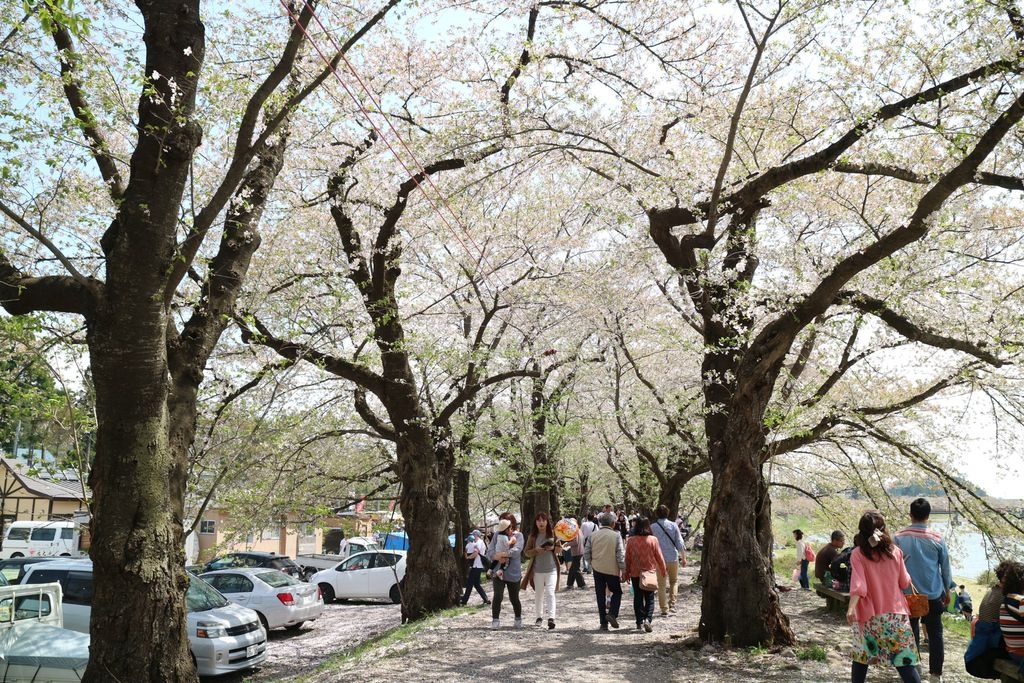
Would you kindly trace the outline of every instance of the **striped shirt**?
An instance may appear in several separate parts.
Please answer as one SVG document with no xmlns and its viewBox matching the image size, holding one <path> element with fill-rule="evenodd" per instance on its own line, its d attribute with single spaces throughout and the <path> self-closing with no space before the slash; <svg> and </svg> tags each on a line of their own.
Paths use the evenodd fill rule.
<svg viewBox="0 0 1024 683">
<path fill-rule="evenodd" d="M 1000 606 L 999 622 L 1006 648 L 1009 653 L 1017 655 L 1024 656 L 1024 620 L 1011 614 L 1005 604 Z M 1006 599 L 1012 603 L 1017 601 L 1012 601 L 1009 595 Z"/>
</svg>

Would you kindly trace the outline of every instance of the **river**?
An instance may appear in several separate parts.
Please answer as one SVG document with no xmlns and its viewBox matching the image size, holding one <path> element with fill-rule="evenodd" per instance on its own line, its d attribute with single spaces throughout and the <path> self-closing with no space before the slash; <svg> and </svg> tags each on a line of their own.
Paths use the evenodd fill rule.
<svg viewBox="0 0 1024 683">
<path fill-rule="evenodd" d="M 947 517 L 933 516 L 931 526 L 944 535 L 950 550 L 951 565 L 954 576 L 976 581 L 979 575 L 986 570 L 994 568 L 1003 557 L 997 556 L 993 547 L 977 529 L 963 520 L 954 523 Z M 1024 561 L 1024 542 L 1020 542 L 1017 546 L 1023 550 L 1015 559 Z"/>
</svg>

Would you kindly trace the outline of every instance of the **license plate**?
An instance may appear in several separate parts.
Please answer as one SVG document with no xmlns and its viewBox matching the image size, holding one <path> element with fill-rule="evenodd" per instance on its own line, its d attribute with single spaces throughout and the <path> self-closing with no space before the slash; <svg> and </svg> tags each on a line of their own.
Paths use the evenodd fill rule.
<svg viewBox="0 0 1024 683">
<path fill-rule="evenodd" d="M 258 643 L 253 645 L 247 646 L 246 651 L 246 658 L 251 658 L 256 656 L 259 652 L 259 647 Z"/>
</svg>

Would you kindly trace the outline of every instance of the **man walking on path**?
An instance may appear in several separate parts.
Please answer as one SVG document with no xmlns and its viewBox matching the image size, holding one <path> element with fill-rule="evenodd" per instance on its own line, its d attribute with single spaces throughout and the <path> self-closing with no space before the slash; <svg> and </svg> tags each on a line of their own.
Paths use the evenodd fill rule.
<svg viewBox="0 0 1024 683">
<path fill-rule="evenodd" d="M 911 525 L 896 533 L 894 541 L 903 552 L 907 569 L 917 591 L 928 596 L 930 609 L 927 616 L 911 619 L 911 625 L 916 642 L 920 645 L 920 621 L 924 622 L 929 642 L 929 675 L 931 680 L 940 682 L 944 661 L 943 630 L 941 616 L 949 602 L 949 590 L 955 586 L 951 573 L 948 549 L 941 535 L 928 526 L 931 509 L 930 503 L 925 498 L 917 498 L 910 505 Z"/>
<path fill-rule="evenodd" d="M 619 628 L 618 618 L 622 595 L 621 580 L 624 580 L 625 564 L 625 548 L 620 534 L 613 529 L 616 519 L 612 513 L 602 513 L 599 518 L 600 528 L 591 534 L 585 547 L 585 559 L 592 569 L 601 630 L 606 632 L 610 623 L 612 628 Z M 606 606 L 606 594 L 610 591 L 610 604 Z"/>
<path fill-rule="evenodd" d="M 594 513 L 587 513 L 585 521 L 581 524 L 580 533 L 584 547 L 591 534 L 598 528 L 596 521 L 596 517 Z M 590 567 L 585 558 L 584 557 L 583 566 L 584 573 L 590 573 Z"/>
<path fill-rule="evenodd" d="M 685 549 L 678 526 L 668 520 L 669 512 L 667 505 L 659 505 L 657 509 L 657 518 L 651 526 L 653 535 L 657 538 L 666 567 L 666 576 L 658 573 L 658 599 L 661 617 L 667 617 L 670 610 L 674 612 L 677 592 L 678 571 L 680 566 L 686 567 Z"/>
<path fill-rule="evenodd" d="M 483 561 L 483 555 L 486 551 L 486 547 L 482 539 L 482 533 L 478 530 L 473 530 L 467 541 L 465 549 L 465 556 L 467 560 L 471 560 L 471 565 L 468 571 L 464 594 L 461 600 L 461 604 L 466 605 L 473 589 L 477 591 L 485 605 L 491 604 L 481 584 L 480 578 L 484 568 Z"/>
</svg>

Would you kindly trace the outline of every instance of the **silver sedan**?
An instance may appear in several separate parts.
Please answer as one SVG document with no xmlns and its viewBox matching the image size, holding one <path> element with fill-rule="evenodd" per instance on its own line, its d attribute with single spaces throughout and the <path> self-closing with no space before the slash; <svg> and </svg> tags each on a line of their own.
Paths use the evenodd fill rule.
<svg viewBox="0 0 1024 683">
<path fill-rule="evenodd" d="M 266 630 L 282 627 L 297 631 L 305 622 L 317 619 L 325 607 L 318 585 L 302 582 L 278 570 L 257 568 L 239 568 L 204 573 L 200 576 L 212 585 L 230 601 L 256 611 Z"/>
</svg>

